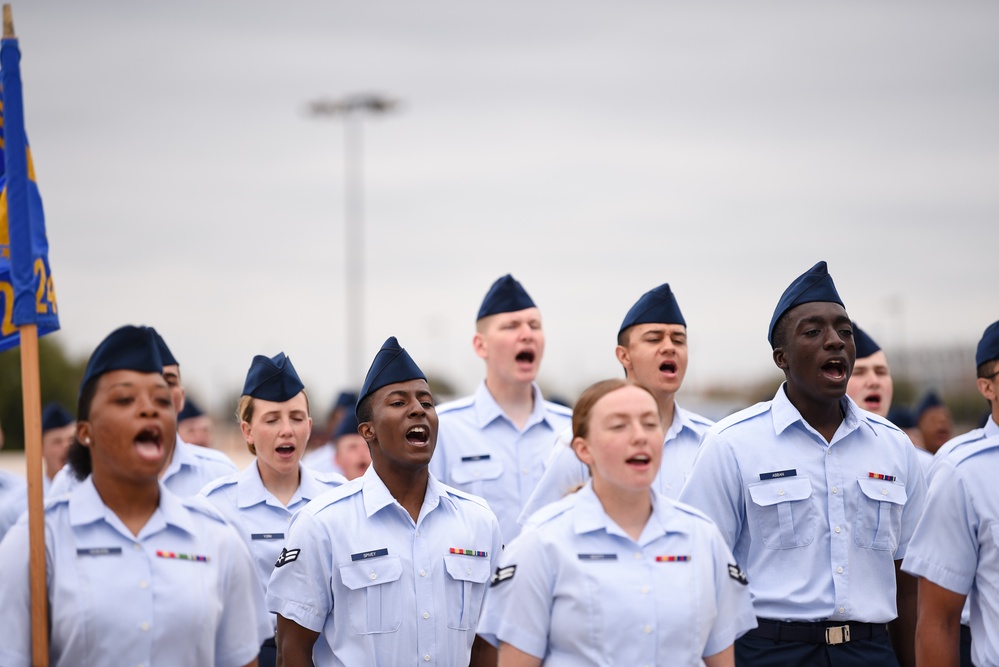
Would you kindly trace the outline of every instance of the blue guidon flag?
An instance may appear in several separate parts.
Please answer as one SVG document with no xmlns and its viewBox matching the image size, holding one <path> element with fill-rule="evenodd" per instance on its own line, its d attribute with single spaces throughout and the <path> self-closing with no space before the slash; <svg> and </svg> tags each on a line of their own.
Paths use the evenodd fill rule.
<svg viewBox="0 0 999 667">
<path fill-rule="evenodd" d="M 19 46 L 16 38 L 4 38 L 0 44 L 0 84 L 2 88 L 2 100 L 0 108 L 0 151 L 3 155 L 0 200 L 0 351 L 15 347 L 21 342 L 17 326 L 36 324 L 39 337 L 59 329 L 58 312 L 54 284 L 48 259 L 48 248 L 42 204 L 24 128 Z"/>
</svg>

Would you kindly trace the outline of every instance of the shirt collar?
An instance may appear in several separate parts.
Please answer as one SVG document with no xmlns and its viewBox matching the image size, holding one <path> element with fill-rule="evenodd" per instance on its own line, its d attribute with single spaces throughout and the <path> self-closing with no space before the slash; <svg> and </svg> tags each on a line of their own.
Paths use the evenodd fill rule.
<svg viewBox="0 0 999 667">
<path fill-rule="evenodd" d="M 261 503 L 265 503 L 278 507 L 284 507 L 264 485 L 259 473 L 258 462 L 254 461 L 241 472 L 237 480 L 237 503 L 239 508 L 244 509 Z M 286 507 L 290 507 L 303 500 L 310 500 L 316 497 L 329 488 L 314 477 L 312 471 L 299 464 L 299 485 Z"/>
<path fill-rule="evenodd" d="M 984 437 L 992 437 L 999 436 L 999 425 L 995 422 L 994 416 L 990 415 L 986 421 L 984 428 Z"/>
<path fill-rule="evenodd" d="M 808 430 L 815 431 L 815 429 L 804 420 L 800 413 L 790 401 L 785 392 L 786 382 L 779 387 L 771 404 L 771 411 L 775 433 L 779 435 L 794 423 L 799 422 Z M 834 437 L 834 441 L 857 429 L 861 425 L 862 421 L 859 409 L 848 397 L 844 396 L 839 402 L 844 412 L 844 417 Z"/>
<path fill-rule="evenodd" d="M 370 465 L 361 478 L 362 488 L 362 495 L 366 516 L 370 517 L 387 506 L 394 505 L 401 507 L 392 495 L 376 472 L 373 465 Z M 428 475 L 428 484 L 423 506 L 420 513 L 420 519 L 434 509 L 444 500 L 453 505 L 452 501 L 448 498 L 446 488 L 432 475 Z"/>
<path fill-rule="evenodd" d="M 194 456 L 190 449 L 191 445 L 182 440 L 178 433 L 175 439 L 175 446 L 170 464 L 160 480 L 164 481 L 170 478 L 179 472 L 183 466 L 190 466 L 194 465 Z"/>
<path fill-rule="evenodd" d="M 577 535 L 601 530 L 632 540 L 630 536 L 626 535 L 606 513 L 599 499 L 592 488 L 592 479 L 576 492 L 574 520 L 574 529 Z M 647 524 L 643 530 L 640 543 L 644 545 L 668 533 L 689 532 L 685 522 L 677 509 L 654 489 L 651 489 L 653 509 Z"/>
<path fill-rule="evenodd" d="M 483 380 L 474 396 L 475 413 L 477 421 L 477 425 L 480 429 L 486 427 L 496 419 L 502 417 L 512 424 L 512 422 L 491 394 Z M 532 426 L 543 421 L 547 421 L 547 413 L 543 397 L 539 387 L 536 383 L 532 382 L 533 410 L 524 427 L 525 431 Z"/>
<path fill-rule="evenodd" d="M 674 400 L 674 415 L 671 426 L 667 431 L 664 439 L 664 443 L 676 438 L 684 428 L 693 429 L 693 423 L 689 416 L 689 412 L 682 408 Z"/>
<path fill-rule="evenodd" d="M 92 476 L 88 476 L 71 493 L 69 501 L 69 518 L 71 526 L 80 526 L 103 520 L 121 530 L 124 526 L 119 518 L 104 503 L 94 486 Z M 161 481 L 159 485 L 160 496 L 159 505 L 140 532 L 139 538 L 158 532 L 169 524 L 190 534 L 194 534 L 194 526 L 188 510 L 177 497 L 166 488 Z M 124 537 L 135 540 L 135 536 L 128 534 Z"/>
</svg>

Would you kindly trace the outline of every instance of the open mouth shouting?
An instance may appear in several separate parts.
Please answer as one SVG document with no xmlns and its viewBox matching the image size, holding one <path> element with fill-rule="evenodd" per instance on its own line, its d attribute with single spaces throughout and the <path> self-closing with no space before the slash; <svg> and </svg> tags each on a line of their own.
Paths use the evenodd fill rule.
<svg viewBox="0 0 999 667">
<path fill-rule="evenodd" d="M 410 428 L 406 431 L 406 439 L 409 444 L 414 446 L 421 447 L 425 446 L 429 443 L 430 432 L 428 427 L 424 425 L 418 425 Z"/>
<path fill-rule="evenodd" d="M 847 368 L 847 364 L 845 360 L 840 358 L 835 358 L 829 360 L 820 367 L 823 375 L 828 379 L 838 383 L 847 381 L 848 377 Z"/>
<path fill-rule="evenodd" d="M 531 365 L 533 364 L 536 358 L 536 353 L 532 350 L 524 350 L 517 354 L 515 358 L 518 364 Z"/>
<path fill-rule="evenodd" d="M 646 469 L 651 463 L 651 457 L 647 454 L 637 454 L 625 460 L 629 467 L 641 469 Z"/>
<path fill-rule="evenodd" d="M 676 374 L 677 370 L 677 362 L 670 360 L 668 360 L 661 363 L 659 367 L 659 371 L 667 375 L 672 376 Z"/>
<path fill-rule="evenodd" d="M 292 458 L 296 450 L 295 444 L 291 443 L 284 443 L 278 445 L 275 449 L 278 456 L 282 458 Z"/>
<path fill-rule="evenodd" d="M 159 461 L 164 457 L 163 437 L 162 433 L 158 427 L 150 427 L 142 430 L 137 434 L 133 441 L 136 451 L 140 458 L 149 461 Z"/>
<path fill-rule="evenodd" d="M 882 397 L 880 393 L 874 392 L 864 396 L 862 399 L 862 405 L 866 410 L 874 412 L 882 405 Z"/>
</svg>

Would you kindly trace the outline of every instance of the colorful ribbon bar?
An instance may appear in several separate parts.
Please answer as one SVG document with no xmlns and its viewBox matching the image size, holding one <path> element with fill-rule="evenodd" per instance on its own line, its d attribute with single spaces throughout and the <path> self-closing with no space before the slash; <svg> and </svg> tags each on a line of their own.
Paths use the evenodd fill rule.
<svg viewBox="0 0 999 667">
<path fill-rule="evenodd" d="M 480 551 L 468 549 L 456 548 L 450 548 L 448 553 L 455 554 L 464 555 L 478 557 L 488 557 L 488 552 L 484 551 Z"/>
<path fill-rule="evenodd" d="M 871 478 L 888 481 L 896 481 L 896 476 L 889 475 L 876 473 L 872 472 L 869 472 L 869 478 Z"/>
<path fill-rule="evenodd" d="M 208 562 L 209 558 L 203 555 L 189 554 L 166 551 L 158 550 L 155 555 L 161 558 L 185 560 L 200 562 Z"/>
<path fill-rule="evenodd" d="M 656 557 L 656 562 L 686 562 L 691 560 L 691 555 L 661 555 Z"/>
</svg>

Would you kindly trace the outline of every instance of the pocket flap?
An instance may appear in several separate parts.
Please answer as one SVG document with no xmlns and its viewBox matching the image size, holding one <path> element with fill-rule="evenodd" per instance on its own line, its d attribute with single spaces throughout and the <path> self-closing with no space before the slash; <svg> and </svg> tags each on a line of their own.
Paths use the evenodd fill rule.
<svg viewBox="0 0 999 667">
<path fill-rule="evenodd" d="M 468 581 L 476 583 L 483 583 L 489 579 L 491 572 L 491 562 L 489 558 L 468 556 L 453 554 L 445 554 L 444 559 L 447 572 L 454 580 Z"/>
<path fill-rule="evenodd" d="M 467 484 L 482 480 L 490 480 L 499 478 L 503 472 L 502 466 L 499 462 L 486 459 L 487 460 L 471 461 L 462 462 L 452 467 L 451 472 L 451 477 L 452 481 L 458 484 Z"/>
<path fill-rule="evenodd" d="M 339 566 L 340 574 L 344 585 L 351 590 L 355 590 L 374 585 L 378 585 L 395 581 L 400 578 L 402 571 L 401 561 L 398 556 L 391 555 L 343 564 Z"/>
<path fill-rule="evenodd" d="M 811 496 L 812 489 L 809 477 L 795 477 L 777 479 L 748 485 L 749 491 L 754 503 L 760 506 L 769 506 L 784 502 L 804 500 Z"/>
<path fill-rule="evenodd" d="M 893 482 L 871 478 L 858 478 L 859 485 L 863 493 L 872 500 L 888 502 L 903 505 L 907 502 L 907 496 L 905 486 L 897 481 Z"/>
</svg>

